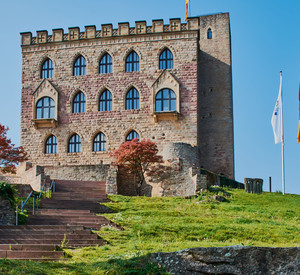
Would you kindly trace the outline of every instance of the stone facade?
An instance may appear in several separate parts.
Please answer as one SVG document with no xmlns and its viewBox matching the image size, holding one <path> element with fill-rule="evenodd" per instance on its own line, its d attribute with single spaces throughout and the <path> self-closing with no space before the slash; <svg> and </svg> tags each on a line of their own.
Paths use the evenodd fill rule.
<svg viewBox="0 0 300 275">
<path fill-rule="evenodd" d="M 111 165 L 112 159 L 110 153 L 125 141 L 127 134 L 134 129 L 139 135 L 140 139 L 148 139 L 157 143 L 160 153 L 168 161 L 170 152 L 164 149 L 175 143 L 184 143 L 193 148 L 195 159 L 184 164 L 183 174 L 189 174 L 189 165 L 195 161 L 197 168 L 201 166 L 217 173 L 222 173 L 234 179 L 233 124 L 232 96 L 231 55 L 229 13 L 189 18 L 185 24 L 179 19 L 170 19 L 168 26 L 161 20 L 152 20 L 152 26 L 147 26 L 145 21 L 137 21 L 134 28 L 127 23 L 119 23 L 117 30 L 110 24 L 102 25 L 102 30 L 96 30 L 96 26 L 86 26 L 84 33 L 78 28 L 69 28 L 69 33 L 65 34 L 63 29 L 54 29 L 51 36 L 47 31 L 38 31 L 35 38 L 29 32 L 21 34 L 22 60 L 21 144 L 25 149 L 32 164 L 48 167 L 77 167 L 84 170 L 83 166 Z M 176 108 L 171 112 L 155 112 L 155 96 L 163 88 L 171 89 L 176 94 Z M 54 116 L 50 119 L 36 119 L 36 103 L 45 96 L 51 97 L 55 103 Z M 139 94 L 139 109 L 126 110 L 126 95 L 130 88 L 135 88 Z M 133 49 L 139 57 L 139 71 L 125 72 L 125 59 Z M 99 112 L 99 99 L 102 92 L 107 89 L 112 93 L 112 110 Z M 86 99 L 86 111 L 81 113 L 73 113 L 72 106 L 74 98 L 78 91 L 82 91 Z M 159 69 L 159 56 L 167 48 L 173 55 L 173 68 L 168 70 Z M 99 62 L 106 52 L 112 57 L 112 73 L 99 74 Z M 106 135 L 106 151 L 93 152 L 93 139 L 100 132 Z M 86 59 L 86 75 L 73 76 L 74 62 L 80 55 Z M 75 133 L 81 137 L 81 151 L 76 153 L 68 153 L 68 144 L 70 137 Z M 53 63 L 53 78 L 41 79 L 41 68 L 48 57 Z M 45 154 L 45 142 L 51 134 L 57 138 L 57 154 Z M 212 32 L 212 39 L 208 39 L 207 34 L 209 28 Z M 172 159 L 180 157 L 173 153 Z M 53 168 L 50 172 L 55 175 Z"/>
</svg>

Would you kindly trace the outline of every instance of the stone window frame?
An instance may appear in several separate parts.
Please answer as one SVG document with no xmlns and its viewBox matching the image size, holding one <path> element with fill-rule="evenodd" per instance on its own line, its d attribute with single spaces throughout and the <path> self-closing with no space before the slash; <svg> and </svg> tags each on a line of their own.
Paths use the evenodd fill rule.
<svg viewBox="0 0 300 275">
<path fill-rule="evenodd" d="M 43 148 L 44 147 L 43 153 L 46 155 L 53 155 L 57 154 L 58 150 L 58 144 L 57 137 L 52 133 L 51 133 L 47 135 L 43 143 L 44 144 Z M 47 153 L 47 142 L 51 137 L 55 137 L 56 141 L 56 144 L 54 144 L 56 147 L 56 152 L 54 153 Z M 51 144 L 52 146 L 54 145 L 52 144 Z"/>
<path fill-rule="evenodd" d="M 127 49 L 124 55 L 123 60 L 123 71 L 127 73 L 136 73 L 141 72 L 142 68 L 142 54 L 140 50 L 136 47 L 131 47 Z M 139 60 L 139 69 L 138 71 L 134 71 L 128 72 L 126 70 L 126 60 L 128 56 L 132 51 L 136 52 L 137 56 L 138 54 Z"/>
<path fill-rule="evenodd" d="M 178 100 L 176 96 L 176 94 L 172 89 L 168 88 L 164 88 L 160 90 L 156 93 L 155 100 L 155 110 L 156 114 L 158 112 L 164 113 L 168 112 L 172 112 L 176 111 L 176 105 Z M 156 106 L 158 101 L 161 101 L 161 109 L 163 109 L 163 103 L 167 101 L 170 108 L 172 102 L 174 99 L 175 101 L 175 110 L 172 110 L 169 108 L 168 110 L 164 111 L 163 110 L 159 111 L 156 110 L 157 106 Z M 168 95 L 169 95 L 166 99 L 163 95 L 164 90 L 168 90 Z M 159 93 L 162 93 L 162 95 L 160 99 L 157 98 L 157 97 Z M 174 94 L 175 98 L 172 97 L 172 94 Z"/>
<path fill-rule="evenodd" d="M 133 128 L 131 128 L 127 131 L 126 132 L 124 136 L 124 142 L 129 141 L 127 139 L 128 135 L 132 132 L 136 132 L 137 133 L 139 137 L 139 142 L 141 139 L 141 135 L 140 131 L 137 130 Z"/>
<path fill-rule="evenodd" d="M 36 101 L 35 106 L 35 115 L 34 119 L 38 120 L 51 119 L 55 119 L 55 101 L 52 97 L 48 96 L 43 96 Z M 49 106 L 44 106 L 44 102 L 43 104 L 40 108 L 42 109 L 42 116 L 44 116 L 45 112 L 45 109 L 47 109 L 49 114 L 48 113 L 47 117 L 39 117 L 38 119 L 37 115 L 38 115 L 37 109 L 38 111 L 38 106 L 37 106 L 40 101 L 45 99 L 48 98 L 49 100 Z M 52 118 L 51 115 L 51 110 L 52 108 L 54 112 L 54 116 Z M 53 102 L 53 106 L 51 105 Z"/>
<path fill-rule="evenodd" d="M 114 58 L 113 54 L 110 51 L 106 50 L 102 52 L 99 57 L 97 61 L 98 66 L 97 69 L 98 74 L 103 75 L 110 74 L 114 72 Z M 110 56 L 112 60 L 111 69 L 113 70 L 109 73 L 100 73 L 100 63 L 103 58 L 106 54 Z"/>
<path fill-rule="evenodd" d="M 86 98 L 86 94 L 80 90 L 78 90 L 73 97 L 72 102 L 72 113 L 85 113 L 86 111 L 86 102 L 87 102 Z M 84 101 L 74 102 L 76 98 L 79 94 L 83 94 L 84 98 Z M 79 111 L 75 112 L 74 110 L 75 104 L 79 104 Z M 84 109 L 82 112 L 81 108 L 81 104 L 83 104 L 84 102 L 83 109 Z"/>
<path fill-rule="evenodd" d="M 81 52 L 76 52 L 78 53 L 74 54 L 71 60 L 70 65 L 70 74 L 71 76 L 76 78 L 79 77 L 83 77 L 89 74 L 88 65 L 90 62 L 88 57 L 85 53 Z M 74 75 L 74 65 L 76 61 L 80 56 L 84 57 L 86 61 L 86 73 L 83 75 Z"/>
<path fill-rule="evenodd" d="M 52 79 L 54 78 L 54 74 L 57 67 L 57 65 L 54 57 L 49 54 L 46 54 L 42 56 L 39 61 L 37 65 L 38 71 L 37 70 L 38 76 L 38 78 L 43 80 L 44 79 Z M 42 78 L 42 69 L 44 62 L 48 59 L 50 59 L 52 61 L 53 65 L 53 77 L 51 78 Z"/>
<path fill-rule="evenodd" d="M 107 153 L 108 149 L 108 143 L 109 145 L 107 135 L 104 131 L 100 130 L 98 130 L 92 137 L 91 144 L 92 142 L 92 148 L 91 148 L 93 153 Z M 99 134 L 103 134 L 105 138 L 105 150 L 95 151 L 94 148 L 95 143 L 95 139 Z"/>
<path fill-rule="evenodd" d="M 97 111 L 100 112 L 110 112 L 114 111 L 115 106 L 114 101 L 114 94 L 110 91 L 112 90 L 106 87 L 104 87 L 98 92 L 97 96 L 96 101 L 97 99 Z M 107 110 L 103 111 L 100 110 L 100 99 L 102 95 L 105 91 L 111 92 L 110 93 L 112 97 L 111 102 L 112 105 L 111 110 Z"/>
<path fill-rule="evenodd" d="M 168 49 L 172 54 L 173 56 L 173 68 L 171 69 L 166 69 L 168 70 L 174 70 L 176 68 L 177 60 L 176 62 L 177 57 L 176 52 L 173 46 L 171 45 L 165 45 L 163 46 L 158 50 L 156 60 L 157 58 L 157 68 L 161 71 L 166 70 L 164 69 L 160 69 L 160 56 L 164 50 Z"/>
<path fill-rule="evenodd" d="M 42 64 L 42 66 L 40 72 L 40 78 L 43 79 L 52 79 L 54 74 L 54 69 L 53 62 L 50 58 L 46 58 Z M 46 69 L 44 69 L 44 66 L 47 61 L 48 65 Z M 44 72 L 46 72 L 47 76 L 45 78 L 44 76 Z M 49 66 L 50 64 L 51 62 L 51 66 Z M 48 75 L 52 74 L 51 75 L 51 76 Z"/>
<path fill-rule="evenodd" d="M 82 153 L 82 148 L 83 142 L 82 142 L 83 140 L 81 136 L 81 135 L 76 132 L 73 132 L 68 136 L 67 141 L 67 145 L 66 150 L 67 154 L 78 154 Z M 71 152 L 69 151 L 70 147 L 69 147 L 70 145 L 70 141 L 73 136 L 75 136 L 75 135 L 79 136 L 80 140 L 80 151 L 76 152 Z"/>
<path fill-rule="evenodd" d="M 131 83 L 127 85 L 123 93 L 123 107 L 122 109 L 126 111 L 137 111 L 142 109 L 144 104 L 143 105 L 144 99 L 144 97 L 142 91 L 136 84 L 132 83 Z M 139 95 L 139 109 L 126 109 L 126 99 L 127 93 L 133 88 L 134 88 L 138 91 Z"/>
<path fill-rule="evenodd" d="M 90 101 L 85 90 L 80 87 L 75 87 L 69 96 L 69 98 L 66 103 L 66 107 L 67 113 L 74 115 L 77 114 L 84 114 L 88 112 L 88 108 Z M 86 101 L 85 112 L 77 113 L 73 113 L 73 103 L 74 99 L 78 92 L 83 92 L 85 96 Z"/>
</svg>

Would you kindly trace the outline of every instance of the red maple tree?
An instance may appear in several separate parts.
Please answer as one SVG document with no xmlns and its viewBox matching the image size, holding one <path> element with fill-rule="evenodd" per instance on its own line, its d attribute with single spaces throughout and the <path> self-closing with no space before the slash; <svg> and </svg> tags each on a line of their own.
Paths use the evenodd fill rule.
<svg viewBox="0 0 300 275">
<path fill-rule="evenodd" d="M 27 160 L 26 153 L 22 147 L 14 147 L 15 145 L 11 143 L 11 140 L 7 138 L 7 131 L 10 129 L 0 124 L 0 172 L 5 173 L 15 173 L 16 171 L 16 167 L 19 163 L 24 161 Z"/>
<path fill-rule="evenodd" d="M 112 156 L 116 157 L 116 163 L 127 168 L 130 172 L 134 174 L 134 184 L 138 195 L 140 195 L 140 189 L 142 185 L 145 180 L 145 174 L 148 170 L 150 165 L 156 163 L 162 163 L 162 156 L 157 155 L 158 151 L 157 146 L 154 142 L 143 140 L 139 141 L 138 139 L 134 139 L 124 143 L 120 145 L 119 149 L 115 150 L 112 155 Z"/>
</svg>

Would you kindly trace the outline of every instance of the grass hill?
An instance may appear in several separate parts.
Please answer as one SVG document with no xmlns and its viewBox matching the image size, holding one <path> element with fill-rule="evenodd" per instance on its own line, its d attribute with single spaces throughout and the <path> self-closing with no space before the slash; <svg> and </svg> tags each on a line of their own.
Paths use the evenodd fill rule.
<svg viewBox="0 0 300 275">
<path fill-rule="evenodd" d="M 167 252 L 193 247 L 224 246 L 233 245 L 287 247 L 300 246 L 300 195 L 284 195 L 277 193 L 249 194 L 237 189 L 223 189 L 215 188 L 208 192 L 201 193 L 198 197 L 188 198 L 158 198 L 111 196 L 111 202 L 106 204 L 117 213 L 105 215 L 121 227 L 104 227 L 98 232 L 99 236 L 108 241 L 107 245 L 103 246 L 86 248 L 68 251 L 71 258 L 67 261 L 54 263 L 46 262 L 39 262 L 0 260 L 0 273 L 7 274 L 164 274 L 163 268 L 147 263 L 147 254 L 160 251 Z M 221 202 L 217 201 L 226 198 Z"/>
</svg>

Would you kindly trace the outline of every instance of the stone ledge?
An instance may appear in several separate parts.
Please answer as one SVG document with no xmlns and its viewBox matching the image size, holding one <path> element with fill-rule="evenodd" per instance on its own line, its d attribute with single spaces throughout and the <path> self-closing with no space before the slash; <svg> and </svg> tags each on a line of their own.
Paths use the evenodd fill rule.
<svg viewBox="0 0 300 275">
<path fill-rule="evenodd" d="M 46 128 L 56 128 L 58 124 L 58 121 L 54 119 L 33 119 L 32 121 L 35 128 L 35 129 Z"/>
</svg>

